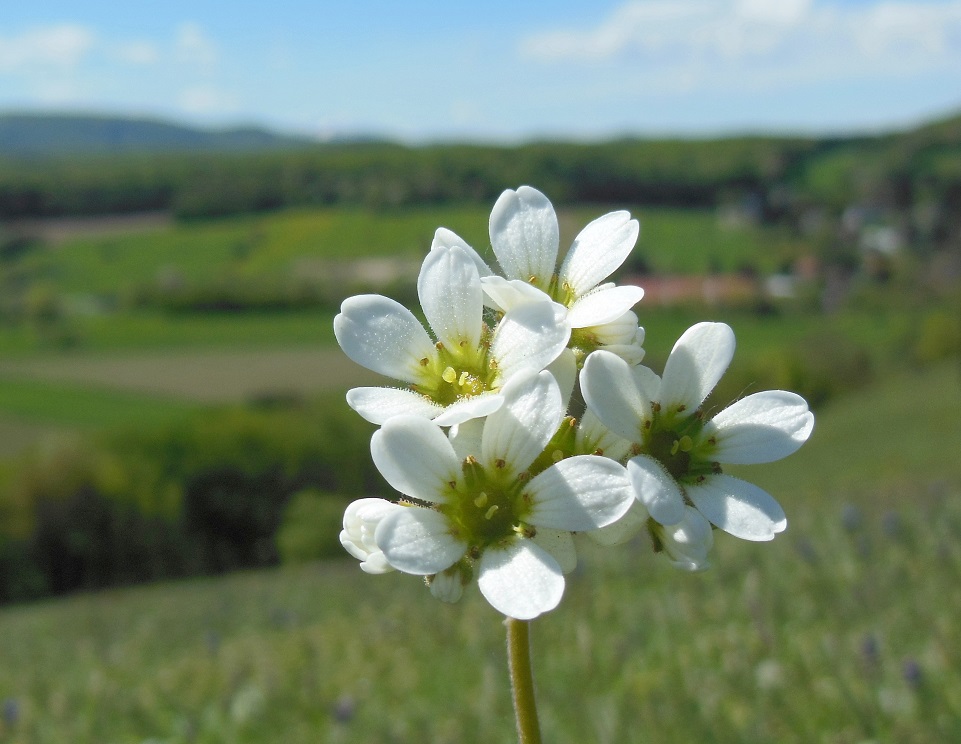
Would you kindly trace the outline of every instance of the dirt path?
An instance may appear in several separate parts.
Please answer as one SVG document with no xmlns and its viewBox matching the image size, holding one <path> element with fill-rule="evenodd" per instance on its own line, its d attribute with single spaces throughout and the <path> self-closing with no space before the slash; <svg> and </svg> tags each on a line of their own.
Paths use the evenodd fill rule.
<svg viewBox="0 0 961 744">
<path fill-rule="evenodd" d="M 267 395 L 286 394 L 308 395 L 381 382 L 382 378 L 354 364 L 337 348 L 220 351 L 214 350 L 139 353 L 135 355 L 65 355 L 52 358 L 0 361 L 0 385 L 3 378 L 54 381 L 168 396 L 204 403 L 236 402 Z"/>
</svg>

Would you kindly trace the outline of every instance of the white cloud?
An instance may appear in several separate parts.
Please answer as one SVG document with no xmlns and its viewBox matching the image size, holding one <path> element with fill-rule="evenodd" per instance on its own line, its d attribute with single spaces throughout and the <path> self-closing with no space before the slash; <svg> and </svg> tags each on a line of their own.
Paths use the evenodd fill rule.
<svg viewBox="0 0 961 744">
<path fill-rule="evenodd" d="M 114 48 L 114 54 L 116 58 L 125 63 L 139 65 L 148 65 L 153 64 L 159 61 L 161 55 L 157 45 L 151 42 L 142 40 L 135 40 L 133 41 L 125 41 L 117 44 Z"/>
<path fill-rule="evenodd" d="M 186 22 L 179 26 L 176 33 L 175 48 L 177 59 L 182 62 L 204 66 L 210 66 L 217 62 L 218 56 L 217 46 L 207 36 L 203 30 L 196 22 Z"/>
<path fill-rule="evenodd" d="M 882 0 L 872 4 L 849 6 L 811 0 L 632 0 L 621 5 L 595 27 L 579 30 L 554 30 L 530 36 L 520 43 L 520 54 L 534 62 L 588 66 L 615 65 L 651 74 L 652 85 L 668 88 L 679 86 L 689 90 L 722 85 L 749 89 L 798 82 L 882 75 L 908 75 L 930 70 L 961 69 L 961 0 L 914 2 L 907 0 Z"/>
<path fill-rule="evenodd" d="M 52 67 L 69 68 L 78 65 L 96 44 L 96 36 L 93 31 L 84 26 L 72 24 L 60 24 L 53 26 L 34 28 L 12 37 L 0 37 L 0 72 L 18 72 L 39 67 Z"/>
</svg>

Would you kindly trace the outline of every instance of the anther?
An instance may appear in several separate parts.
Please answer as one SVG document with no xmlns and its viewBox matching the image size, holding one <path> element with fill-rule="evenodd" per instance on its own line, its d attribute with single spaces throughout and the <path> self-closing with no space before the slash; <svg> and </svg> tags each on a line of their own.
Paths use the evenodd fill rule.
<svg viewBox="0 0 961 744">
<path fill-rule="evenodd" d="M 474 505 L 478 508 L 482 508 L 486 505 L 488 501 L 488 497 L 485 492 L 481 492 L 474 501 Z"/>
<path fill-rule="evenodd" d="M 499 458 L 494 461 L 495 468 L 502 469 L 507 466 L 506 465 L 506 461 L 503 459 Z"/>
<path fill-rule="evenodd" d="M 450 384 L 453 384 L 457 378 L 456 372 L 452 367 L 448 366 L 443 372 L 441 376 L 444 381 Z"/>
<path fill-rule="evenodd" d="M 499 510 L 499 506 L 495 504 L 490 507 L 485 514 L 485 519 L 490 520 L 495 514 Z"/>
<path fill-rule="evenodd" d="M 426 357 L 419 360 L 419 364 L 424 367 L 428 366 L 430 362 L 429 358 Z"/>
</svg>

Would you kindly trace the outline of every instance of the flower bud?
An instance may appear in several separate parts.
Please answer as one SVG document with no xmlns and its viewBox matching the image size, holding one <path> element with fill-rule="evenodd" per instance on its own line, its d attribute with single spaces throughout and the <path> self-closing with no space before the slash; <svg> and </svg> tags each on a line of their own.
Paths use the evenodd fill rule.
<svg viewBox="0 0 961 744">
<path fill-rule="evenodd" d="M 703 571 L 710 567 L 708 555 L 713 545 L 713 531 L 711 525 L 697 510 L 690 506 L 685 506 L 685 515 L 681 522 L 667 526 L 651 521 L 652 530 L 661 548 L 675 567 L 689 571 Z"/>
<path fill-rule="evenodd" d="M 374 540 L 374 535 L 379 522 L 392 511 L 403 507 L 389 501 L 377 498 L 365 498 L 350 503 L 345 511 L 343 521 L 343 529 L 340 534 L 341 543 L 347 551 L 361 562 L 360 566 L 363 571 L 372 574 L 386 573 L 395 570 L 388 562 L 383 553 L 377 546 Z"/>
</svg>

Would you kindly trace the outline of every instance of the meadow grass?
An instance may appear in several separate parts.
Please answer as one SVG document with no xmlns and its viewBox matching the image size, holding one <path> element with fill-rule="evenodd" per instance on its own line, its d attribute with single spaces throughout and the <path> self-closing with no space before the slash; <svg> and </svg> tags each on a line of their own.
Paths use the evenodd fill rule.
<svg viewBox="0 0 961 744">
<path fill-rule="evenodd" d="M 790 529 L 771 544 L 752 544 L 718 534 L 714 570 L 698 575 L 681 574 L 652 555 L 643 539 L 611 550 L 585 546 L 560 608 L 533 624 L 535 668 L 545 741 L 671 744 L 679 742 L 943 742 L 961 738 L 961 624 L 961 494 L 959 490 L 961 431 L 950 415 L 957 410 L 957 369 L 947 364 L 924 373 L 888 379 L 833 403 L 820 413 L 812 440 L 792 459 L 738 473 L 769 488 L 786 507 Z M 8 712 L 0 737 L 10 742 L 464 742 L 512 741 L 513 729 L 500 618 L 473 590 L 457 606 L 439 604 L 413 576 L 364 576 L 351 560 L 324 563 L 51 600 L 0 610 L 0 695 Z"/>
</svg>

